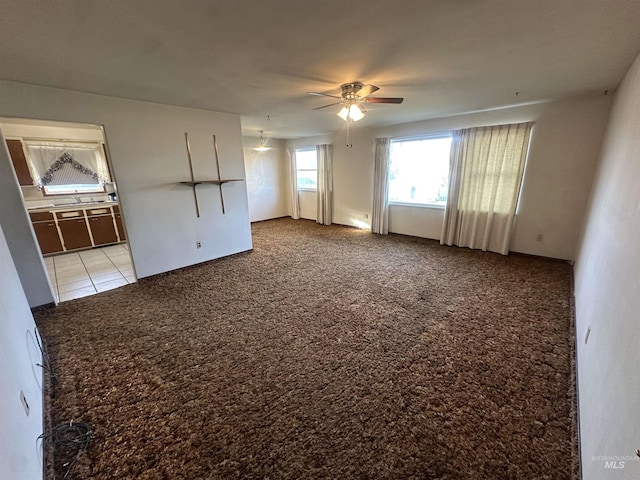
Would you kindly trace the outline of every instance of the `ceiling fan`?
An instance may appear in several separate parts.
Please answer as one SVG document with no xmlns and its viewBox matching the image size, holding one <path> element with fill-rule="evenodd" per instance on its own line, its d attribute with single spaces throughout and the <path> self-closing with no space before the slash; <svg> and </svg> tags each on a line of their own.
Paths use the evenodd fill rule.
<svg viewBox="0 0 640 480">
<path fill-rule="evenodd" d="M 308 92 L 309 95 L 322 96 L 333 98 L 338 100 L 338 101 L 319 107 L 312 109 L 317 110 L 337 105 L 344 105 L 338 114 L 342 119 L 346 121 L 350 120 L 357 121 L 364 117 L 366 110 L 363 104 L 368 103 L 381 103 L 398 104 L 402 103 L 404 99 L 399 97 L 370 97 L 368 96 L 380 89 L 377 86 L 356 81 L 355 82 L 347 83 L 341 85 L 341 94 L 340 96 L 314 92 Z"/>
</svg>

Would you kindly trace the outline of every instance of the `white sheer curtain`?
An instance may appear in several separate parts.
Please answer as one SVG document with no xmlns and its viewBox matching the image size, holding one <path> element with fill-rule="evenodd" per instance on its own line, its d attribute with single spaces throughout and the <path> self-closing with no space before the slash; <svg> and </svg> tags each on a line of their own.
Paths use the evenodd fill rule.
<svg viewBox="0 0 640 480">
<path fill-rule="evenodd" d="M 49 184 L 55 185 L 73 183 L 102 183 L 110 180 L 107 166 L 99 144 L 66 144 L 51 142 L 26 142 L 31 173 L 38 186 Z"/>
<path fill-rule="evenodd" d="M 333 188 L 332 159 L 333 147 L 329 144 L 316 145 L 317 157 L 317 215 L 316 220 L 318 224 L 332 225 L 332 213 L 333 205 L 332 198 Z"/>
<path fill-rule="evenodd" d="M 441 238 L 441 244 L 456 245 L 500 253 L 504 255 L 508 254 L 518 197 L 533 123 L 514 124 L 466 129 L 454 132 L 452 147 L 448 197 Z"/>
<path fill-rule="evenodd" d="M 388 213 L 389 208 L 388 197 L 388 183 L 390 155 L 390 138 L 376 138 L 374 141 L 374 172 L 373 203 L 372 220 L 371 229 L 372 233 L 384 234 L 388 234 Z"/>
<path fill-rule="evenodd" d="M 294 219 L 300 219 L 300 208 L 297 184 L 297 178 L 296 157 L 295 148 L 291 147 L 287 148 L 289 180 L 289 197 L 291 208 L 291 217 Z"/>
</svg>

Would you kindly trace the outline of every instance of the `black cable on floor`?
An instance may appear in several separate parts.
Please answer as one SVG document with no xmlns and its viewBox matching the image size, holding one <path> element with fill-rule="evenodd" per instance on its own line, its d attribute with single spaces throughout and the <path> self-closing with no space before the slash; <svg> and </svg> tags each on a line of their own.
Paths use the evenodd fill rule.
<svg viewBox="0 0 640 480">
<path fill-rule="evenodd" d="M 50 358 L 46 349 L 44 346 L 44 342 L 41 339 L 39 331 L 36 326 L 34 329 L 34 335 L 38 346 L 41 352 L 43 364 L 35 364 L 47 372 L 52 386 L 57 380 L 57 374 L 53 371 Z"/>
<path fill-rule="evenodd" d="M 87 450 L 91 440 L 92 434 L 89 424 L 82 422 L 70 422 L 58 425 L 43 433 L 39 438 L 52 446 L 56 463 L 61 464 L 66 470 L 63 479 L 67 479 L 80 456 Z"/>
</svg>

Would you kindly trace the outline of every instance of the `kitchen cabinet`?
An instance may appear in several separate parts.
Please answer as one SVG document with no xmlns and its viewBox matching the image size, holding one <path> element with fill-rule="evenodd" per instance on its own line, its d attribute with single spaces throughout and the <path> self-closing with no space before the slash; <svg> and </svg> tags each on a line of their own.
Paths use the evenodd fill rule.
<svg viewBox="0 0 640 480">
<path fill-rule="evenodd" d="M 90 228 L 94 246 L 97 246 L 114 243 L 118 243 L 118 237 L 116 231 L 111 209 L 109 208 L 99 208 L 97 209 L 90 209 L 86 210 L 88 222 Z"/>
<path fill-rule="evenodd" d="M 62 252 L 63 248 L 55 221 L 52 213 L 48 212 L 39 212 L 30 214 L 37 240 L 39 244 L 42 254 L 48 254 Z"/>
<path fill-rule="evenodd" d="M 91 247 L 92 243 L 84 213 L 84 209 L 71 211 L 56 212 L 57 221 L 63 241 L 65 250 L 70 250 Z"/>
<path fill-rule="evenodd" d="M 93 205 L 95 206 L 65 210 L 39 211 L 29 213 L 42 253 L 47 254 L 101 246 L 126 241 L 120 213 L 118 205 Z"/>
<path fill-rule="evenodd" d="M 21 186 L 33 186 L 33 182 L 24 151 L 22 142 L 19 140 L 10 140 L 6 140 L 7 145 L 17 178 Z"/>
<path fill-rule="evenodd" d="M 42 254 L 48 254 L 62 252 L 63 248 L 57 228 L 54 222 L 38 222 L 33 224 L 34 229 Z"/>
</svg>

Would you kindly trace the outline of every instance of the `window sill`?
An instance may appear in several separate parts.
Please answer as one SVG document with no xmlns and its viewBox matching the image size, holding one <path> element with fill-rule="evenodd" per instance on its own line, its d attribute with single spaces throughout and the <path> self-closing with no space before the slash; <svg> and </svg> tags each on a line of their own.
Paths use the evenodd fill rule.
<svg viewBox="0 0 640 480">
<path fill-rule="evenodd" d="M 317 189 L 302 188 L 298 188 L 297 191 L 300 192 L 317 192 Z"/>
<path fill-rule="evenodd" d="M 431 204 L 406 203 L 404 202 L 389 202 L 389 206 L 412 207 L 422 208 L 426 208 L 440 210 L 444 210 L 446 206 L 445 205 Z"/>
</svg>

